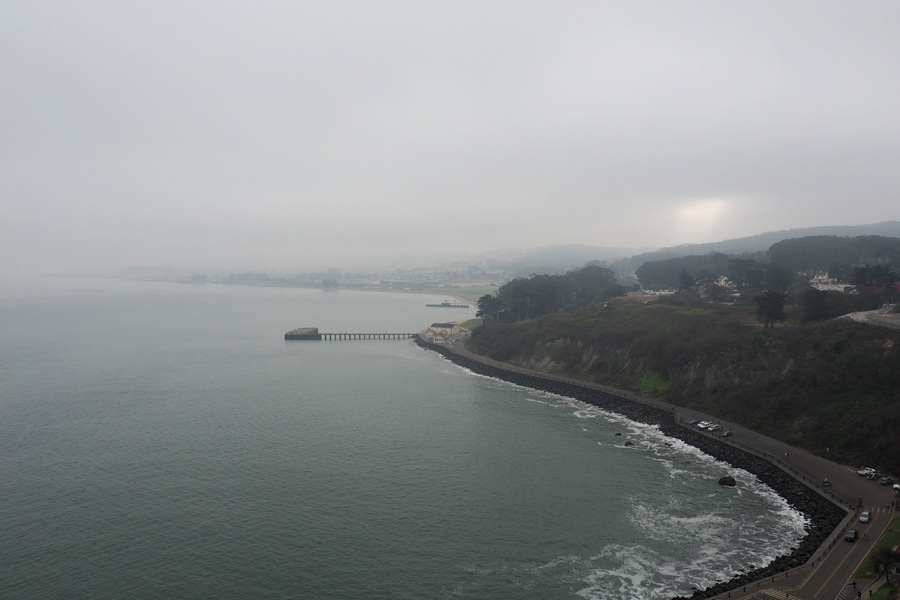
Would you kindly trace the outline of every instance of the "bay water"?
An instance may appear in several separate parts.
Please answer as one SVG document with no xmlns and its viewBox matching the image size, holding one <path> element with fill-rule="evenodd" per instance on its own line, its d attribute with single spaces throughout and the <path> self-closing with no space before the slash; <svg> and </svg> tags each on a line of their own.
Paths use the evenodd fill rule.
<svg viewBox="0 0 900 600">
<path fill-rule="evenodd" d="M 475 309 L 426 308 L 446 298 L 426 295 L 50 278 L 0 291 L 0 594 L 3 598 L 512 599 L 653 599 L 684 595 L 763 564 L 794 547 L 804 533 L 805 519 L 749 474 L 734 469 L 644 426 L 575 401 L 472 374 L 406 340 L 284 341 L 284 331 L 311 325 L 325 332 L 415 332 L 437 321 L 464 321 Z M 718 478 L 728 472 L 738 480 L 737 488 L 719 487 Z"/>
</svg>

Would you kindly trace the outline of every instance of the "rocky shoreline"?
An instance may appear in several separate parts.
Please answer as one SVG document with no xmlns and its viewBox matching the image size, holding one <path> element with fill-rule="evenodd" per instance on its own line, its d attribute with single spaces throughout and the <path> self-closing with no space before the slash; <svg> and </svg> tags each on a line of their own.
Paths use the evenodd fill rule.
<svg viewBox="0 0 900 600">
<path fill-rule="evenodd" d="M 638 422 L 657 426 L 666 435 L 683 441 L 724 462 L 752 473 L 810 520 L 807 533 L 793 552 L 778 557 L 766 566 L 754 569 L 735 578 L 695 592 L 690 598 L 708 598 L 773 576 L 806 563 L 839 525 L 847 514 L 844 510 L 768 461 L 745 451 L 677 424 L 672 414 L 664 410 L 632 401 L 626 398 L 585 386 L 498 367 L 453 352 L 450 348 L 429 343 L 417 336 L 416 342 L 421 346 L 439 353 L 449 360 L 476 373 L 507 381 L 522 386 L 572 398 L 624 416 Z M 682 596 L 672 600 L 685 600 Z"/>
</svg>

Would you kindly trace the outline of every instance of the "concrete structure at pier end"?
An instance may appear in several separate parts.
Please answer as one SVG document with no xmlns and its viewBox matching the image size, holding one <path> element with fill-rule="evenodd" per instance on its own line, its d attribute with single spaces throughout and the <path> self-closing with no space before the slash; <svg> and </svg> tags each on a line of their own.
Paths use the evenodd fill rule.
<svg viewBox="0 0 900 600">
<path fill-rule="evenodd" d="M 320 340 L 323 338 L 316 327 L 303 327 L 301 328 L 297 328 L 284 334 L 284 340 Z"/>
</svg>

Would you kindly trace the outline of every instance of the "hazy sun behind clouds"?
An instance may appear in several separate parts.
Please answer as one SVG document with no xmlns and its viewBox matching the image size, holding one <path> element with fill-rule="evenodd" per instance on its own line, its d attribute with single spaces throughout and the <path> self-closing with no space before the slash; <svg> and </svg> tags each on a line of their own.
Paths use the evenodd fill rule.
<svg viewBox="0 0 900 600">
<path fill-rule="evenodd" d="M 675 231 L 675 236 L 681 244 L 686 241 L 719 239 L 721 237 L 716 234 L 724 230 L 727 223 L 733 216 L 729 214 L 733 203 L 725 199 L 715 198 L 694 201 L 680 207 L 676 210 Z"/>
</svg>

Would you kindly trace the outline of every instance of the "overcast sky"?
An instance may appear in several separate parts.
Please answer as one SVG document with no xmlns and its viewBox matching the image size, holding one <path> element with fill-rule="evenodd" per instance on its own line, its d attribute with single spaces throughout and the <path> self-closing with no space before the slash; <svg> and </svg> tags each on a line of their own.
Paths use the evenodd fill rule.
<svg viewBox="0 0 900 600">
<path fill-rule="evenodd" d="M 306 270 L 359 265 L 376 258 L 573 244 L 638 247 L 713 241 L 787 228 L 900 220 L 900 1 L 758 1 L 731 2 L 547 1 L 134 1 L 4 0 L 0 10 L 0 273 L 119 268 L 145 264 Z"/>
</svg>

